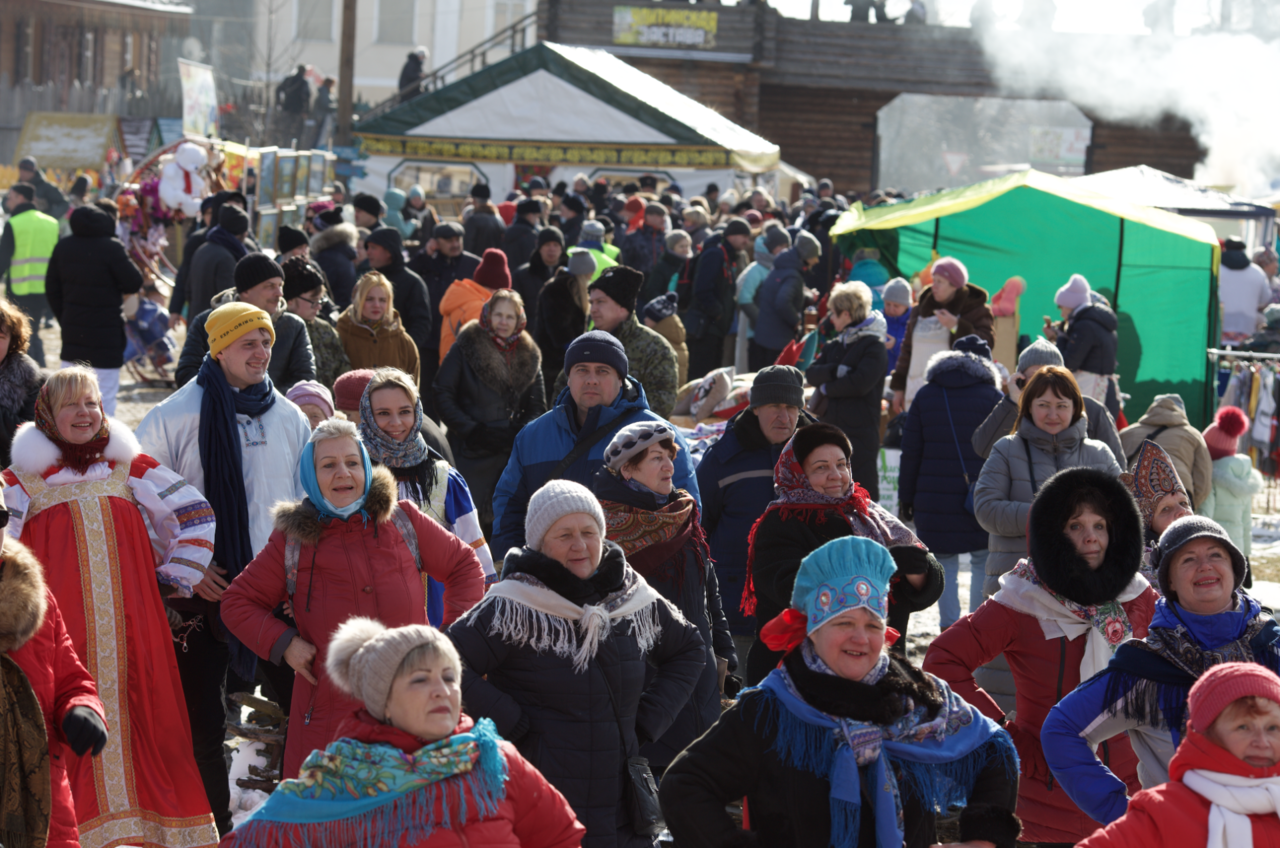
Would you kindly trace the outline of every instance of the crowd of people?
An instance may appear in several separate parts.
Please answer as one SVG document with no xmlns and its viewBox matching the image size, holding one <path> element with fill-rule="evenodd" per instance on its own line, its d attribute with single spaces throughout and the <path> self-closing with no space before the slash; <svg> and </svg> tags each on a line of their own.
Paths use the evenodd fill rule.
<svg viewBox="0 0 1280 848">
<path fill-rule="evenodd" d="M 208 197 L 179 267 L 170 318 L 187 324 L 175 390 L 131 428 L 113 416 L 124 347 L 121 300 L 141 285 L 113 234 L 110 200 L 76 208 L 65 239 L 28 182 L 10 188 L 0 258 L 14 296 L 0 301 L 0 429 L 4 534 L 0 568 L 0 845 L 652 847 L 663 833 L 681 848 L 970 845 L 1242 845 L 1280 832 L 1280 626 L 1249 592 L 1250 500 L 1260 481 L 1240 441 L 1249 415 L 1226 403 L 1202 434 L 1177 395 L 1162 395 L 1126 427 L 1117 377 L 1116 313 L 1080 274 L 1063 282 L 1041 337 L 1021 346 L 1013 374 L 994 361 L 998 307 L 958 257 L 940 257 L 909 279 L 892 277 L 875 249 L 845 257 L 828 234 L 846 201 L 826 179 L 794 205 L 711 185 L 692 199 L 648 174 L 625 186 L 581 177 L 553 187 L 535 176 L 500 203 L 479 183 L 461 222 L 443 221 L 418 186 L 313 203 L 304 231 L 282 227 L 277 245 L 255 244 L 246 195 L 231 190 Z M 230 694 L 258 689 L 287 716 L 280 783 L 249 817 L 233 822 L 225 743 Z M 901 447 L 897 514 L 881 506 L 881 441 Z M 64 331 L 61 368 L 33 348 L 46 301 Z M 908 651 L 910 616 L 937 605 L 942 634 Z M 735 371 L 750 381 L 707 437 L 708 397 L 727 399 Z M 963 554 L 973 570 L 967 605 L 958 592 Z"/>
</svg>

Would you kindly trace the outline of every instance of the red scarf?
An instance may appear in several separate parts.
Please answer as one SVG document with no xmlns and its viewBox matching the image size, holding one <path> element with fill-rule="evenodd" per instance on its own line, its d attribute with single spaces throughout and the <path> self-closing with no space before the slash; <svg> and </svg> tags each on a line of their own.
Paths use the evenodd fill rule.
<svg viewBox="0 0 1280 848">
<path fill-rule="evenodd" d="M 755 615 L 756 601 L 753 574 L 756 533 L 764 517 L 775 511 L 780 511 L 783 521 L 794 517 L 805 521 L 813 514 L 819 524 L 825 522 L 827 513 L 834 510 L 852 524 L 849 517 L 855 514 L 867 518 L 870 499 L 868 492 L 854 480 L 847 494 L 839 497 L 826 495 L 813 489 L 794 453 L 794 435 L 784 448 L 775 467 L 774 475 L 776 499 L 770 503 L 763 514 L 753 525 L 749 535 L 747 571 L 741 606 L 744 615 Z"/>
<path fill-rule="evenodd" d="M 101 460 L 109 442 L 109 420 L 103 411 L 101 428 L 93 439 L 83 444 L 74 444 L 65 440 L 58 430 L 55 419 L 55 414 L 51 407 L 49 387 L 47 383 L 40 390 L 35 411 L 35 427 L 58 447 L 61 453 L 61 465 L 83 475 L 93 465 Z M 98 400 L 99 410 L 102 411 L 101 399 Z"/>
<path fill-rule="evenodd" d="M 521 335 L 525 328 L 527 321 L 525 313 L 521 310 L 514 333 L 505 337 L 498 334 L 492 326 L 490 315 L 490 308 L 493 301 L 491 297 L 482 307 L 479 319 L 479 324 L 502 355 L 508 366 L 510 365 Z"/>
</svg>

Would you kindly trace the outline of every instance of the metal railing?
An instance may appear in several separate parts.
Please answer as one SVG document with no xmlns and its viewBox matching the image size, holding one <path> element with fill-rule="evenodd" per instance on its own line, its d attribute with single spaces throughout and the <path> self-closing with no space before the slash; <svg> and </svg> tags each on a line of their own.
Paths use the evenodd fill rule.
<svg viewBox="0 0 1280 848">
<path fill-rule="evenodd" d="M 501 49 L 508 51 L 502 58 L 526 49 L 536 36 L 530 37 L 530 30 L 536 26 L 537 11 L 533 11 L 518 19 L 508 26 L 437 68 L 433 69 L 420 80 L 379 103 L 358 118 L 360 122 L 367 121 L 385 114 L 398 105 L 422 94 L 435 91 L 462 76 L 472 74 L 488 65 L 490 52 Z"/>
</svg>

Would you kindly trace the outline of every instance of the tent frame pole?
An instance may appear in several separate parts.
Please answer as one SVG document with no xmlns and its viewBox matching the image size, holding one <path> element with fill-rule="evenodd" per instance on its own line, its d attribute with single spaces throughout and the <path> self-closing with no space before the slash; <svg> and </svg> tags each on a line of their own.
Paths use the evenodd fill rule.
<svg viewBox="0 0 1280 848">
<path fill-rule="evenodd" d="M 1121 281 L 1125 240 L 1125 220 L 1122 216 L 1119 220 L 1119 232 L 1117 261 L 1115 282 L 1112 307 L 1114 311 L 1119 311 Z"/>
</svg>

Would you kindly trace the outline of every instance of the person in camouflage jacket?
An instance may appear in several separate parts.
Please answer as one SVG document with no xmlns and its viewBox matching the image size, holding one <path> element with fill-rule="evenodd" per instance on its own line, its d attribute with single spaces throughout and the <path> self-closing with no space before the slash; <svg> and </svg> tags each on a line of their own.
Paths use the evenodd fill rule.
<svg viewBox="0 0 1280 848">
<path fill-rule="evenodd" d="M 679 386 L 677 382 L 677 356 L 672 346 L 661 334 L 641 324 L 636 314 L 636 299 L 645 279 L 643 274 L 631 268 L 619 265 L 606 269 L 589 287 L 593 328 L 609 332 L 621 342 L 628 358 L 630 373 L 643 387 L 651 411 L 664 418 L 669 417 L 674 407 Z M 558 398 L 568 382 L 562 370 L 553 389 L 552 398 Z"/>
<path fill-rule="evenodd" d="M 315 379 L 331 391 L 337 378 L 351 370 L 352 366 L 335 328 L 319 314 L 327 291 L 326 279 L 318 265 L 305 257 L 292 257 L 281 266 L 284 272 L 284 295 L 288 310 L 303 320 L 306 326 L 315 362 Z"/>
</svg>

